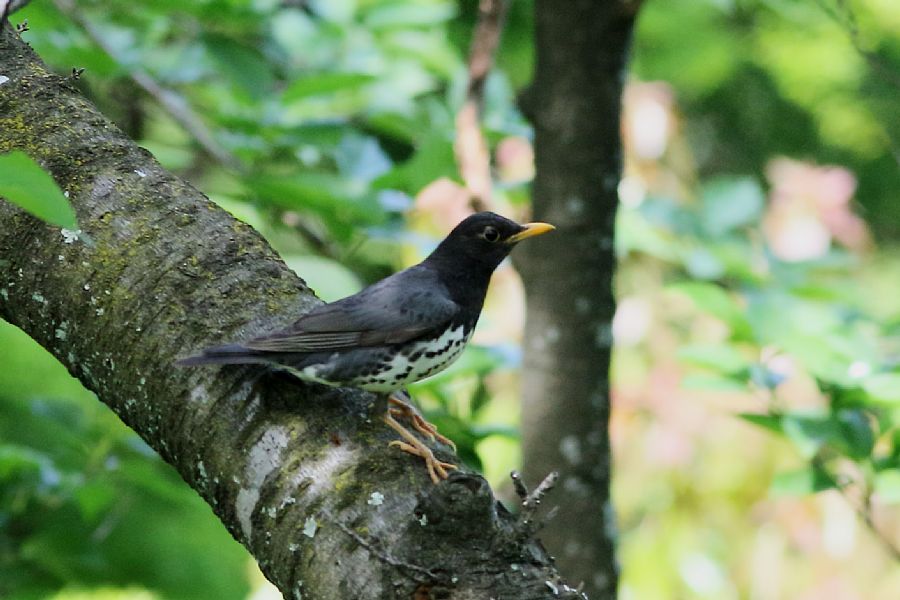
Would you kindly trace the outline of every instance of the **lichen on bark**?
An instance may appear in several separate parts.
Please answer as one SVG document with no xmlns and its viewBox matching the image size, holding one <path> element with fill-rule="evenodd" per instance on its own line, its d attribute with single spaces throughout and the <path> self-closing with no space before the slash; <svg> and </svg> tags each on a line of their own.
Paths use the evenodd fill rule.
<svg viewBox="0 0 900 600">
<path fill-rule="evenodd" d="M 32 218 L 3 200 L 0 206 L 0 316 L 24 330 L 48 350 L 181 474 L 185 481 L 207 501 L 227 529 L 255 556 L 267 576 L 288 597 L 326 599 L 427 598 L 516 600 L 578 596 L 562 585 L 550 559 L 533 538 L 522 539 L 517 521 L 498 503 L 482 477 L 464 468 L 439 485 L 433 486 L 420 462 L 386 446 L 392 435 L 379 419 L 385 404 L 362 392 L 302 384 L 252 367 L 177 369 L 173 360 L 207 344 L 244 337 L 266 328 L 286 325 L 319 301 L 255 231 L 218 208 L 191 185 L 161 168 L 149 153 L 132 143 L 77 92 L 67 79 L 52 73 L 26 44 L 6 27 L 0 34 L 0 108 L 0 153 L 20 149 L 39 161 L 70 196 L 82 231 L 65 232 Z"/>
</svg>

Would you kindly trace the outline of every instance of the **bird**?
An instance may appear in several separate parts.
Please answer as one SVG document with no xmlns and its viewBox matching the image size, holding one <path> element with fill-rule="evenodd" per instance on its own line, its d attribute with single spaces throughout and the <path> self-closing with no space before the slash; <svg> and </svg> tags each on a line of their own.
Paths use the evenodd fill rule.
<svg viewBox="0 0 900 600">
<path fill-rule="evenodd" d="M 410 402 L 403 399 L 406 386 L 444 370 L 459 357 L 471 337 L 482 310 L 492 273 L 520 241 L 552 231 L 555 227 L 542 221 L 521 224 L 492 212 L 479 212 L 462 219 L 422 262 L 379 281 L 350 296 L 311 309 L 290 326 L 241 342 L 209 347 L 197 354 L 177 361 L 179 366 L 262 364 L 286 371 L 300 380 L 336 387 L 355 388 L 388 395 L 389 408 L 382 420 L 402 438 L 389 444 L 423 459 L 432 481 L 436 484 L 458 466 L 437 459 L 430 448 L 394 418 L 409 418 L 413 428 L 432 442 L 436 439 L 455 449 L 454 443 L 439 433 Z"/>
</svg>

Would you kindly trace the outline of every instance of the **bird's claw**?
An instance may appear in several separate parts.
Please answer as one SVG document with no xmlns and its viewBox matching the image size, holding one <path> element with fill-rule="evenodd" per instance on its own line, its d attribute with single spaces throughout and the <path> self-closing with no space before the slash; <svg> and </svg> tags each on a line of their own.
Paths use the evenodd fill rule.
<svg viewBox="0 0 900 600">
<path fill-rule="evenodd" d="M 411 432 L 393 418 L 394 409 L 389 409 L 383 418 L 385 423 L 397 432 L 403 440 L 395 440 L 389 443 L 389 446 L 395 446 L 406 452 L 422 458 L 425 462 L 431 480 L 436 484 L 448 477 L 447 469 L 458 469 L 455 465 L 438 460 L 430 449 Z"/>
<path fill-rule="evenodd" d="M 426 462 L 426 467 L 433 482 L 436 484 L 442 479 L 447 479 L 449 476 L 447 469 L 455 470 L 459 468 L 456 465 L 438 460 L 430 449 L 423 445 L 419 446 L 414 446 L 406 442 L 399 440 L 395 440 L 389 443 L 389 446 L 398 448 L 403 451 L 422 458 Z"/>
<path fill-rule="evenodd" d="M 389 401 L 392 405 L 389 409 L 390 413 L 395 416 L 404 416 L 409 418 L 414 429 L 432 442 L 437 441 L 448 446 L 456 453 L 457 447 L 453 441 L 439 433 L 437 427 L 433 424 L 427 421 L 413 405 L 394 396 L 390 396 Z"/>
</svg>

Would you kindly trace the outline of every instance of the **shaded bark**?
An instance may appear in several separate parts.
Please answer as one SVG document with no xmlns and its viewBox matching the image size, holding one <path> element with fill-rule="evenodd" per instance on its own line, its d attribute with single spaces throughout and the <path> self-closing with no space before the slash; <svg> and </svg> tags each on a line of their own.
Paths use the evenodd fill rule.
<svg viewBox="0 0 900 600">
<path fill-rule="evenodd" d="M 541 535 L 549 552 L 555 556 L 562 572 L 573 582 L 582 582 L 591 599 L 615 598 L 618 574 L 615 558 L 615 523 L 609 495 L 610 468 L 608 372 L 612 340 L 611 321 L 615 308 L 612 286 L 615 261 L 613 237 L 622 155 L 619 128 L 621 95 L 636 6 L 618 2 L 574 2 L 564 5 L 548 0 L 536 0 L 536 64 L 534 82 L 521 101 L 535 128 L 536 175 L 533 188 L 534 219 L 554 223 L 559 231 L 522 248 L 517 264 L 528 291 L 528 300 L 523 385 L 523 435 L 524 471 L 527 482 L 539 480 L 548 470 L 560 470 L 559 492 L 548 502 L 559 505 L 559 512 Z"/>
<path fill-rule="evenodd" d="M 0 316 L 29 333 L 162 455 L 211 506 L 226 527 L 256 557 L 267 576 L 289 598 L 373 600 L 377 598 L 522 599 L 576 597 L 562 586 L 548 557 L 522 526 L 497 502 L 484 479 L 465 468 L 435 487 L 419 460 L 385 446 L 394 435 L 379 421 L 385 404 L 362 392 L 304 385 L 248 367 L 177 369 L 172 361 L 208 344 L 245 337 L 290 322 L 318 302 L 306 285 L 291 272 L 256 232 L 218 208 L 197 190 L 165 170 L 84 100 L 66 79 L 55 75 L 6 27 L 0 35 L 0 153 L 20 149 L 39 161 L 68 193 L 78 215 L 81 232 L 60 231 L 0 200 Z"/>
</svg>

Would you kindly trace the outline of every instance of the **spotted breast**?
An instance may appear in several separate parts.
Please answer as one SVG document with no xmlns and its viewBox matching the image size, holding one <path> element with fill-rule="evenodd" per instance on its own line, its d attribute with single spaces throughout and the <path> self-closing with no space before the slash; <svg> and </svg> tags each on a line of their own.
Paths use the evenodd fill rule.
<svg viewBox="0 0 900 600">
<path fill-rule="evenodd" d="M 460 324 L 446 328 L 440 335 L 427 339 L 414 341 L 403 345 L 397 353 L 386 356 L 380 361 L 373 372 L 356 378 L 346 385 L 353 386 L 376 392 L 385 392 L 402 388 L 411 383 L 433 375 L 445 369 L 459 357 L 471 335 L 472 329 Z"/>
</svg>

